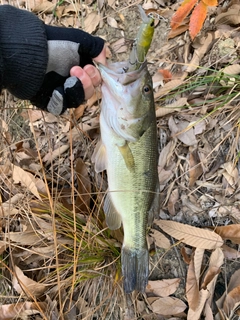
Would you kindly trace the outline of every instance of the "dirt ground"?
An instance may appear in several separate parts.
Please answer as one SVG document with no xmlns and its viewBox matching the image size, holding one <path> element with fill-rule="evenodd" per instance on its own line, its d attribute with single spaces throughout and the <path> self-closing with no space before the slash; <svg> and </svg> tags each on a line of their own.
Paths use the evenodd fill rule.
<svg viewBox="0 0 240 320">
<path fill-rule="evenodd" d="M 240 170 L 239 109 L 240 68 L 239 31 L 240 21 L 233 15 L 239 7 L 238 1 L 219 1 L 219 7 L 210 7 L 207 18 L 201 31 L 194 41 L 190 39 L 188 30 L 169 39 L 171 17 L 182 1 L 91 1 L 67 2 L 34 1 L 10 2 L 10 4 L 31 10 L 47 23 L 69 27 L 83 27 L 88 31 L 105 39 L 109 49 L 109 60 L 122 61 L 127 59 L 138 28 L 142 24 L 136 3 L 159 15 L 152 44 L 147 57 L 149 70 L 153 78 L 158 133 L 159 151 L 160 211 L 155 214 L 155 220 L 148 237 L 150 256 L 150 276 L 146 294 L 125 295 L 122 288 L 120 258 L 122 231 L 110 233 L 105 224 L 102 209 L 102 200 L 107 187 L 106 174 L 96 174 L 91 160 L 99 135 L 100 89 L 90 101 L 59 118 L 37 110 L 27 102 L 18 100 L 6 92 L 1 95 L 2 112 L 1 121 L 2 134 L 0 144 L 1 199 L 2 207 L 1 219 L 0 260 L 1 304 L 8 307 L 0 308 L 0 319 L 90 319 L 122 320 L 135 319 L 181 319 L 234 320 L 239 318 L 240 285 L 239 281 L 240 205 Z M 86 19 L 91 13 L 93 18 L 90 22 Z M 171 74 L 170 78 L 166 78 L 166 70 Z M 231 11 L 231 15 L 219 17 Z"/>
</svg>

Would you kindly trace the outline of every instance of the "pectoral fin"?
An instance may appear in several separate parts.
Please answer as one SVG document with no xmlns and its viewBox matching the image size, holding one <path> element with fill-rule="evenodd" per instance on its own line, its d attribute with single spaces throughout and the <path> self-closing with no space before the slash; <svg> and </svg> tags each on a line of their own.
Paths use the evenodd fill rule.
<svg viewBox="0 0 240 320">
<path fill-rule="evenodd" d="M 98 173 L 103 171 L 106 170 L 107 165 L 106 156 L 106 151 L 105 147 L 102 142 L 101 139 L 97 144 L 94 151 L 91 159 L 94 164 L 95 162 L 95 171 Z"/>
<path fill-rule="evenodd" d="M 135 163 L 134 158 L 132 154 L 132 152 L 127 142 L 122 146 L 118 146 L 118 148 L 125 162 L 126 166 L 130 172 L 134 170 Z"/>
<path fill-rule="evenodd" d="M 106 222 L 109 229 L 114 230 L 119 229 L 121 226 L 121 217 L 115 208 L 112 202 L 110 194 L 108 193 L 106 196 L 103 207 L 106 218 Z"/>
</svg>

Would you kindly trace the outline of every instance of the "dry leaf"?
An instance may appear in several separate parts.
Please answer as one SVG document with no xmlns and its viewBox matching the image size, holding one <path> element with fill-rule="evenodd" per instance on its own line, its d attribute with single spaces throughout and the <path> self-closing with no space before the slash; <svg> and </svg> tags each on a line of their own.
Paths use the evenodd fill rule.
<svg viewBox="0 0 240 320">
<path fill-rule="evenodd" d="M 152 236 L 154 237 L 156 246 L 160 248 L 169 249 L 171 246 L 170 240 L 163 234 L 159 231 L 154 229 L 150 230 L 152 231 Z"/>
<path fill-rule="evenodd" d="M 237 286 L 227 294 L 225 300 L 223 304 L 223 309 L 226 315 L 231 319 L 233 318 L 229 316 L 234 312 L 234 311 L 240 304 L 240 286 Z"/>
<path fill-rule="evenodd" d="M 88 213 L 89 211 L 91 195 L 91 183 L 86 164 L 84 162 L 81 158 L 78 158 L 76 162 L 75 171 L 77 176 L 78 188 L 78 192 L 76 200 L 76 208 L 78 212 L 83 212 Z"/>
<path fill-rule="evenodd" d="M 151 305 L 153 312 L 163 315 L 175 315 L 180 313 L 184 311 L 186 308 L 187 307 L 185 303 L 179 299 L 172 297 L 163 297 L 165 298 L 160 298 L 153 302 Z"/>
<path fill-rule="evenodd" d="M 231 8 L 227 10 L 227 12 L 222 13 L 218 15 L 217 16 L 215 20 L 215 24 L 219 25 L 224 24 L 236 25 L 240 24 L 240 17 L 239 13 L 240 11 L 240 7 L 239 5 L 234 8 Z"/>
<path fill-rule="evenodd" d="M 226 170 L 226 174 L 224 171 L 223 174 L 230 185 L 233 186 L 233 185 L 238 183 L 239 179 L 238 169 L 237 169 L 235 164 L 231 162 L 226 162 L 228 163 L 224 163 L 221 167 L 225 169 Z"/>
<path fill-rule="evenodd" d="M 38 297 L 42 295 L 46 290 L 46 285 L 37 282 L 25 276 L 23 272 L 19 267 L 15 266 L 14 268 L 14 272 L 12 282 L 14 289 L 20 294 L 21 294 L 25 293 L 27 296 L 32 297 Z"/>
<path fill-rule="evenodd" d="M 196 180 L 200 177 L 203 172 L 203 170 L 200 159 L 198 154 L 198 150 L 196 149 L 192 151 L 189 156 L 189 168 L 190 166 L 189 173 L 189 187 L 191 187 L 195 184 Z"/>
<path fill-rule="evenodd" d="M 108 16 L 107 18 L 107 22 L 109 25 L 110 26 L 117 29 L 118 27 L 119 29 L 117 21 L 112 17 Z"/>
<path fill-rule="evenodd" d="M 112 42 L 111 47 L 114 53 L 122 53 L 127 52 L 127 47 L 125 43 L 125 38 L 121 38 L 119 39 L 113 43 Z"/>
<path fill-rule="evenodd" d="M 167 39 L 171 39 L 176 37 L 177 36 L 178 36 L 188 30 L 189 26 L 188 23 L 186 24 L 180 25 L 180 26 L 173 30 L 174 29 L 171 29 L 168 35 Z M 183 22 L 184 24 L 184 21 Z"/>
<path fill-rule="evenodd" d="M 188 105 L 187 100 L 187 98 L 181 98 L 177 100 L 170 104 L 164 105 L 166 106 L 161 106 L 161 107 L 156 109 L 156 117 L 162 117 L 168 114 L 172 113 L 176 111 L 179 111 L 179 109 L 187 105 Z"/>
<path fill-rule="evenodd" d="M 200 248 L 196 248 L 194 254 L 194 265 L 195 275 L 198 282 L 199 284 L 200 278 L 202 275 L 202 262 L 204 255 L 205 250 Z"/>
<path fill-rule="evenodd" d="M 15 184 L 16 183 L 20 183 L 24 186 L 36 197 L 40 200 L 41 200 L 41 198 L 37 189 L 34 176 L 30 173 L 17 166 L 13 165 L 12 166 L 12 176 Z"/>
<path fill-rule="evenodd" d="M 186 293 L 187 299 L 189 306 L 192 310 L 196 309 L 199 303 L 200 296 L 199 295 L 199 277 L 198 270 L 196 274 L 196 270 L 200 269 L 202 264 L 202 259 L 200 259 L 194 260 L 195 254 L 198 256 L 197 252 L 199 251 L 195 250 L 194 255 L 193 253 L 192 259 L 188 268 L 186 286 Z M 200 252 L 204 253 L 204 250 L 200 249 L 199 253 Z M 197 264 L 196 269 L 195 267 L 195 263 Z M 203 253 L 202 256 L 203 258 Z"/>
<path fill-rule="evenodd" d="M 69 144 L 64 144 L 66 145 L 63 145 L 53 151 L 50 151 L 44 156 L 43 161 L 47 163 L 45 164 L 48 165 L 52 162 L 57 158 L 60 157 L 61 154 L 65 152 L 69 149 Z M 79 135 L 79 130 L 78 133 Z"/>
<path fill-rule="evenodd" d="M 100 21 L 100 15 L 99 15 L 95 12 L 90 12 L 92 13 L 88 14 L 84 22 L 84 26 L 85 26 L 84 30 L 89 33 L 91 34 L 92 33 L 95 31 Z"/>
<path fill-rule="evenodd" d="M 183 224 L 173 221 L 164 221 L 162 220 L 158 221 L 156 220 L 154 221 L 162 230 L 178 240 L 179 240 L 193 247 L 196 247 L 204 249 L 214 249 L 222 246 L 223 242 L 220 236 L 215 233 L 208 230 L 202 229 L 195 227 Z"/>
<path fill-rule="evenodd" d="M 199 320 L 203 309 L 207 299 L 208 299 L 210 294 L 208 290 L 204 290 L 202 289 L 199 293 L 199 303 L 196 309 L 194 310 L 190 308 L 189 307 L 187 318 L 187 320 Z"/>
<path fill-rule="evenodd" d="M 160 97 L 168 94 L 171 90 L 176 89 L 176 88 L 184 83 L 183 80 L 179 79 L 174 79 L 170 81 L 165 84 L 164 87 L 160 88 L 157 93 L 154 94 L 154 98 L 155 100 Z"/>
<path fill-rule="evenodd" d="M 225 74 L 232 75 L 236 75 L 240 74 L 240 65 L 238 64 L 233 64 L 231 65 L 226 67 L 222 69 L 221 68 L 221 72 L 223 72 Z"/>
<path fill-rule="evenodd" d="M 33 315 L 39 313 L 39 308 L 43 309 L 41 310 L 46 310 L 47 306 L 46 303 L 42 302 L 38 302 L 36 303 L 25 301 L 27 302 L 18 302 L 14 304 L 10 304 L 0 305 L 0 319 L 3 320 L 11 320 L 16 318 L 20 319 L 21 315 L 23 312 L 28 310 L 32 312 L 28 315 Z M 23 318 L 26 319 L 26 318 L 27 317 Z"/>
<path fill-rule="evenodd" d="M 177 137 L 180 141 L 189 146 L 197 144 L 197 141 L 194 132 L 193 127 L 190 127 L 188 130 L 189 122 L 185 121 L 182 121 L 177 124 L 174 120 L 173 117 L 170 117 L 168 123 L 169 128 L 173 137 Z"/>
<path fill-rule="evenodd" d="M 213 36 L 209 31 L 206 38 L 202 38 L 202 45 L 195 49 L 192 60 L 190 62 L 188 67 L 187 68 L 186 72 L 190 73 L 191 72 L 195 71 L 198 67 L 202 58 L 208 51 L 209 50 L 213 40 Z"/>
<path fill-rule="evenodd" d="M 167 279 L 151 281 L 148 281 L 148 284 L 146 288 L 146 293 L 152 293 L 157 296 L 164 297 L 166 297 L 172 294 L 176 291 L 178 287 L 180 282 L 180 278 L 177 278 L 173 279 Z"/>
<path fill-rule="evenodd" d="M 214 231 L 218 234 L 225 240 L 229 240 L 233 242 L 233 243 L 240 244 L 240 224 L 234 224 L 225 226 L 214 227 Z"/>
<path fill-rule="evenodd" d="M 207 271 L 204 277 L 203 282 L 200 288 L 207 289 L 207 287 L 219 273 L 223 264 L 224 260 L 224 256 L 221 248 L 216 248 L 212 253 L 209 262 L 209 266 Z"/>
<path fill-rule="evenodd" d="M 170 215 L 174 216 L 176 213 L 175 209 L 175 205 L 179 199 L 179 191 L 177 188 L 173 190 L 170 195 L 167 206 L 168 208 L 168 212 L 169 210 Z"/>
<path fill-rule="evenodd" d="M 235 260 L 239 258 L 240 258 L 240 254 L 239 250 L 234 249 L 230 247 L 225 244 L 224 244 L 222 248 L 223 252 L 225 258 L 229 260 Z"/>
</svg>

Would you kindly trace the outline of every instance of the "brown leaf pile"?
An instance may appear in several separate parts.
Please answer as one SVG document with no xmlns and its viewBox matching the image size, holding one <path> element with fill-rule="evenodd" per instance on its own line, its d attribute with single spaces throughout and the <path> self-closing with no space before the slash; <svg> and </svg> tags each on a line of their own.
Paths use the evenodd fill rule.
<svg viewBox="0 0 240 320">
<path fill-rule="evenodd" d="M 143 8 L 157 18 L 155 36 L 148 55 L 149 69 L 153 77 L 153 81 L 159 140 L 159 157 L 158 168 L 161 204 L 148 238 L 150 253 L 150 277 L 145 296 L 134 293 L 128 297 L 123 296 L 119 258 L 122 238 L 122 230 L 110 233 L 105 224 L 102 209 L 103 198 L 107 187 L 105 174 L 96 176 L 90 159 L 99 137 L 99 110 L 101 95 L 99 91 L 89 100 L 75 110 L 58 117 L 42 112 L 6 93 L 2 95 L 3 112 L 0 118 L 1 133 L 0 146 L 0 199 L 1 203 L 0 216 L 1 291 L 0 304 L 0 319 L 48 319 L 145 319 L 234 320 L 239 314 L 239 276 L 240 210 L 239 119 L 240 101 L 239 0 L 218 1 L 218 7 L 209 7 L 204 24 L 199 34 L 191 41 L 188 29 L 188 17 L 183 21 L 187 23 L 170 32 L 170 20 L 182 3 L 174 1 L 140 1 Z M 115 61 L 126 60 L 140 21 L 138 10 L 131 1 L 80 1 L 66 2 L 35 0 L 11 3 L 35 13 L 48 24 L 79 28 L 103 37 L 106 41 L 109 49 L 108 56 Z"/>
</svg>

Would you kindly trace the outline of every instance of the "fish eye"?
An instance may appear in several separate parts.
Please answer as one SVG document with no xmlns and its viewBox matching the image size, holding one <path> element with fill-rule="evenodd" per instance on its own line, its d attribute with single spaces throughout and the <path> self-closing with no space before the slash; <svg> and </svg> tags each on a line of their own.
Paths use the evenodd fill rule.
<svg viewBox="0 0 240 320">
<path fill-rule="evenodd" d="M 148 85 L 144 85 L 142 89 L 143 94 L 147 95 L 151 93 L 152 92 L 152 88 Z"/>
<path fill-rule="evenodd" d="M 154 27 L 154 21 L 152 21 L 150 25 L 152 27 Z"/>
</svg>

